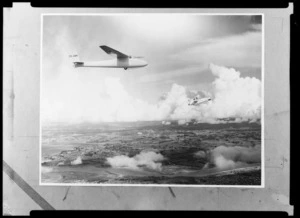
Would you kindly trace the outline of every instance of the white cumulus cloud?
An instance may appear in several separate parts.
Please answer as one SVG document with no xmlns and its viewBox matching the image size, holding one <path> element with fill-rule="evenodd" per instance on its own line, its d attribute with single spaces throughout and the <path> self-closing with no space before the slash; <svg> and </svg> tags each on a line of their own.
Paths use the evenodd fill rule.
<svg viewBox="0 0 300 218">
<path fill-rule="evenodd" d="M 75 160 L 71 161 L 71 165 L 78 165 L 82 164 L 82 160 L 80 156 L 78 156 Z"/>
<path fill-rule="evenodd" d="M 142 152 L 133 157 L 129 157 L 125 155 L 115 156 L 116 157 L 107 158 L 107 163 L 113 167 L 116 168 L 124 167 L 134 169 L 138 169 L 142 167 L 144 167 L 155 170 L 159 170 L 160 172 L 162 166 L 161 162 L 165 159 L 161 154 L 151 151 L 145 152 L 147 151 L 142 151 Z"/>
<path fill-rule="evenodd" d="M 221 118 L 235 118 L 236 122 L 259 119 L 261 114 L 261 81 L 253 77 L 241 77 L 240 73 L 234 69 L 216 65 L 210 63 L 209 67 L 212 73 L 216 77 L 212 85 L 212 92 L 208 93 L 201 90 L 189 90 L 185 87 L 178 84 L 173 84 L 170 91 L 164 95 L 157 104 L 151 104 L 142 99 L 137 99 L 130 95 L 125 89 L 120 78 L 114 77 L 107 77 L 98 85 L 93 85 L 89 82 L 83 83 L 79 77 L 74 75 L 69 68 L 65 68 L 66 72 L 61 75 L 55 82 L 50 90 L 42 93 L 42 121 L 80 122 L 86 121 L 93 122 L 137 121 L 170 120 L 183 120 L 187 122 L 192 119 L 202 122 L 208 122 L 212 123 L 221 122 Z M 203 97 L 211 96 L 213 101 L 197 106 L 188 106 L 188 99 L 197 94 L 199 94 Z"/>
<path fill-rule="evenodd" d="M 215 148 L 209 152 L 210 156 L 210 162 L 214 163 L 218 168 L 223 169 L 233 168 L 242 163 L 260 163 L 261 161 L 261 145 L 257 145 L 253 147 L 249 147 L 233 146 L 234 147 L 219 146 Z"/>
</svg>

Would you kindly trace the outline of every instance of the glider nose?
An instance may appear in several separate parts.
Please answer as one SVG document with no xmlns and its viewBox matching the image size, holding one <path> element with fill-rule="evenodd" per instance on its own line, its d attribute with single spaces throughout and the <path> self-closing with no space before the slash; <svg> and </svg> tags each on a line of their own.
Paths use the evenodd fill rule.
<svg viewBox="0 0 300 218">
<path fill-rule="evenodd" d="M 130 61 L 130 65 L 133 67 L 144 67 L 148 65 L 148 63 L 144 60 L 137 59 L 133 59 Z"/>
<path fill-rule="evenodd" d="M 137 63 L 140 67 L 144 67 L 148 65 L 148 63 L 144 60 L 137 60 L 138 62 Z"/>
<path fill-rule="evenodd" d="M 146 61 L 142 61 L 142 65 L 145 66 L 149 65 L 148 64 Z"/>
</svg>

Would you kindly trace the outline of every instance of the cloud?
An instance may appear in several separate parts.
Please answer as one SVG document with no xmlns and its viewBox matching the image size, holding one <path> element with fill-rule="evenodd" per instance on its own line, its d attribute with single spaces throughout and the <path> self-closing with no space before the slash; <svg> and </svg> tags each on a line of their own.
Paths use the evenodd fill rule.
<svg viewBox="0 0 300 218">
<path fill-rule="evenodd" d="M 191 107 L 186 104 L 179 104 L 179 106 L 174 108 L 174 109 L 170 116 L 173 119 L 179 120 L 184 119 L 190 120 L 195 119 L 201 122 L 214 122 L 219 119 L 230 118 L 236 118 L 236 121 L 255 120 L 260 119 L 261 105 L 261 83 L 259 79 L 249 77 L 241 78 L 240 73 L 232 68 L 228 68 L 211 64 L 210 69 L 213 75 L 217 77 L 212 84 L 213 85 L 212 102 L 195 107 Z M 173 98 L 179 100 L 176 102 L 185 102 L 187 98 L 186 91 L 182 90 L 180 93 L 176 93 L 176 97 Z M 176 89 L 176 86 L 172 87 Z"/>
<path fill-rule="evenodd" d="M 53 172 L 53 168 L 49 167 L 41 166 L 41 172 L 46 174 L 47 173 Z"/>
<path fill-rule="evenodd" d="M 171 122 L 169 121 L 162 121 L 162 124 L 165 125 L 171 125 Z"/>
<path fill-rule="evenodd" d="M 178 120 L 178 125 L 183 125 L 187 124 L 187 121 L 185 120 Z"/>
<path fill-rule="evenodd" d="M 219 156 L 217 156 L 214 160 L 216 166 L 221 169 L 226 169 L 233 168 L 237 165 L 236 164 L 234 161 L 230 160 L 229 160 L 225 158 L 221 155 Z"/>
<path fill-rule="evenodd" d="M 101 86 L 88 82 L 84 83 L 80 77 L 65 67 L 65 71 L 46 93 L 43 92 L 42 103 L 42 121 L 49 121 L 74 122 L 81 122 L 85 121 L 92 122 L 141 121 L 166 120 L 182 120 L 179 122 L 194 120 L 201 122 L 208 122 L 210 123 L 223 122 L 219 119 L 228 118 L 234 118 L 235 122 L 240 122 L 248 120 L 254 121 L 260 119 L 261 111 L 261 81 L 253 77 L 241 77 L 240 73 L 234 69 L 216 65 L 210 63 L 209 67 L 212 74 L 216 77 L 212 84 L 212 89 L 211 93 L 199 90 L 189 90 L 185 87 L 177 84 L 173 84 L 169 92 L 164 94 L 157 104 L 151 104 L 142 99 L 137 99 L 131 96 L 125 89 L 121 82 L 120 78 L 112 77 L 105 78 Z M 188 106 L 188 99 L 198 95 L 205 97 L 212 97 L 213 101 L 196 106 Z"/>
<path fill-rule="evenodd" d="M 168 47 L 173 47 L 184 42 L 186 38 L 190 38 L 188 39 L 200 37 L 196 34 L 198 33 L 200 27 L 203 27 L 205 23 L 196 17 L 183 14 L 153 14 L 149 14 L 126 16 L 121 17 L 115 20 L 117 22 L 118 28 L 122 29 L 126 33 L 134 36 L 138 39 L 142 39 L 147 41 L 147 43 L 161 48 Z M 201 20 L 205 20 L 204 16 Z"/>
<path fill-rule="evenodd" d="M 208 68 L 205 66 L 191 66 L 183 68 L 167 71 L 158 74 L 146 74 L 142 76 L 139 78 L 139 82 L 144 83 L 156 82 L 163 81 L 171 81 L 179 77 L 193 75 L 198 74 L 204 71 L 204 70 Z"/>
<path fill-rule="evenodd" d="M 143 151 L 141 153 L 134 156 L 135 157 L 130 157 L 123 155 L 107 158 L 107 163 L 113 167 L 116 168 L 124 167 L 132 169 L 140 169 L 141 167 L 145 167 L 154 170 L 161 170 L 162 165 L 163 164 L 159 163 L 165 159 L 161 154 L 151 151 L 147 152 Z"/>
<path fill-rule="evenodd" d="M 202 41 L 192 47 L 185 49 L 178 53 L 170 56 L 173 60 L 186 62 L 184 63 L 188 64 L 201 64 L 206 65 L 210 63 L 217 63 L 221 65 L 239 67 L 261 67 L 261 51 L 262 35 L 260 31 L 250 31 L 242 34 L 208 39 Z M 255 28 L 259 28 L 258 24 Z"/>
<path fill-rule="evenodd" d="M 82 160 L 80 156 L 78 156 L 75 160 L 71 161 L 71 165 L 78 165 L 82 164 Z"/>
<path fill-rule="evenodd" d="M 89 122 L 108 122 L 168 120 L 179 120 L 180 124 L 195 120 L 199 122 L 208 122 L 212 123 L 221 122 L 222 118 L 233 118 L 237 122 L 248 120 L 255 120 L 260 118 L 261 96 L 261 81 L 253 77 L 242 78 L 240 72 L 232 68 L 227 68 L 219 65 L 233 66 L 235 63 L 252 67 L 261 64 L 257 60 L 261 58 L 258 53 L 261 47 L 259 42 L 261 38 L 259 32 L 248 32 L 244 34 L 211 39 L 203 41 L 193 48 L 186 49 L 175 57 L 176 64 L 172 71 L 155 71 L 155 75 L 144 73 L 133 79 L 134 74 L 130 74 L 131 78 L 125 77 L 119 70 L 109 69 L 88 68 L 74 69 L 68 57 L 77 47 L 81 37 L 77 38 L 71 35 L 70 29 L 63 25 L 58 30 L 54 24 L 62 19 L 52 21 L 54 29 L 50 28 L 51 35 L 48 28 L 45 29 L 45 39 L 43 45 L 43 71 L 41 79 L 41 122 L 66 122 L 70 123 Z M 203 73 L 210 62 L 220 64 L 208 66 L 215 79 L 213 83 L 209 84 L 209 92 L 206 92 L 195 86 L 190 90 L 180 84 L 173 83 L 173 78 L 185 75 L 193 76 L 197 73 Z M 137 88 L 129 88 L 128 81 L 137 83 L 142 86 L 146 83 L 154 82 L 151 87 L 155 96 L 160 92 L 157 84 L 160 80 L 169 81 L 168 85 L 164 84 L 164 93 L 167 87 L 171 87 L 157 103 L 149 103 L 146 99 L 133 97 L 130 92 L 137 92 Z M 188 99 L 197 95 L 204 97 L 212 97 L 213 101 L 193 108 L 187 104 Z M 171 28 L 178 28 L 178 22 L 174 19 Z M 163 66 L 172 64 L 174 61 L 168 59 L 168 64 L 164 61 Z M 152 96 L 152 93 L 142 94 L 136 96 Z M 151 15 L 145 21 L 153 22 Z M 165 21 L 167 25 L 171 17 L 167 16 Z M 180 25 L 185 28 L 185 22 L 181 20 Z M 77 21 L 72 19 L 71 23 L 76 26 Z M 165 28 L 158 29 L 164 35 Z M 134 19 L 138 26 L 141 25 L 140 21 Z M 150 27 L 158 31 L 157 26 L 153 25 Z M 194 17 L 191 22 L 198 25 Z M 182 16 L 190 21 L 191 17 Z M 160 22 L 159 18 L 154 23 Z M 252 57 L 255 57 L 255 64 Z M 102 24 L 107 23 L 102 20 Z M 125 43 L 130 47 L 132 45 Z M 184 69 L 178 69 L 184 66 Z"/>
<path fill-rule="evenodd" d="M 246 77 L 244 78 L 240 77 L 240 73 L 232 68 L 228 68 L 211 64 L 210 68 L 212 72 L 218 78 L 213 82 L 214 90 L 214 98 L 213 103 L 208 106 L 210 108 L 206 108 L 206 116 L 210 116 L 216 118 L 236 117 L 240 118 L 249 119 L 256 119 L 260 118 L 261 102 L 261 81 L 253 77 Z"/>
<path fill-rule="evenodd" d="M 252 24 L 251 27 L 253 30 L 258 31 L 262 31 L 262 24 Z"/>
<path fill-rule="evenodd" d="M 201 151 L 196 152 L 194 155 L 195 157 L 206 158 L 207 155 L 206 152 L 201 150 Z"/>
<path fill-rule="evenodd" d="M 210 162 L 214 164 L 217 168 L 224 169 L 233 168 L 241 164 L 242 163 L 260 163 L 261 161 L 261 147 L 262 146 L 258 145 L 254 147 L 250 147 L 232 146 L 234 147 L 219 146 L 215 148 L 211 151 L 209 152 L 210 156 Z"/>
</svg>

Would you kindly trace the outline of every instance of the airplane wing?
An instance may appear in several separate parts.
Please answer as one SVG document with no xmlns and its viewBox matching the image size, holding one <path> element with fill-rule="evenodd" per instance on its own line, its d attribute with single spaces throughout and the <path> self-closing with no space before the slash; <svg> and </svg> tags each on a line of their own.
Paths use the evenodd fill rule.
<svg viewBox="0 0 300 218">
<path fill-rule="evenodd" d="M 119 58 L 127 58 L 131 57 L 118 51 L 107 46 L 103 45 L 99 47 L 104 50 L 107 54 L 112 55 L 116 55 L 118 59 Z"/>
</svg>

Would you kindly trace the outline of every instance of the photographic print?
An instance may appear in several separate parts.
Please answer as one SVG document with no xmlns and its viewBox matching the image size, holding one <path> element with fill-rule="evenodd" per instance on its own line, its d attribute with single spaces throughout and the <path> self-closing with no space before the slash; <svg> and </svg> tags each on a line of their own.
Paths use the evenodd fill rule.
<svg viewBox="0 0 300 218">
<path fill-rule="evenodd" d="M 263 60 L 263 14 L 135 13 L 117 14 L 43 14 L 41 36 L 40 129 L 40 185 L 65 185 L 180 186 L 204 186 L 263 187 L 263 88 L 264 69 Z"/>
</svg>

